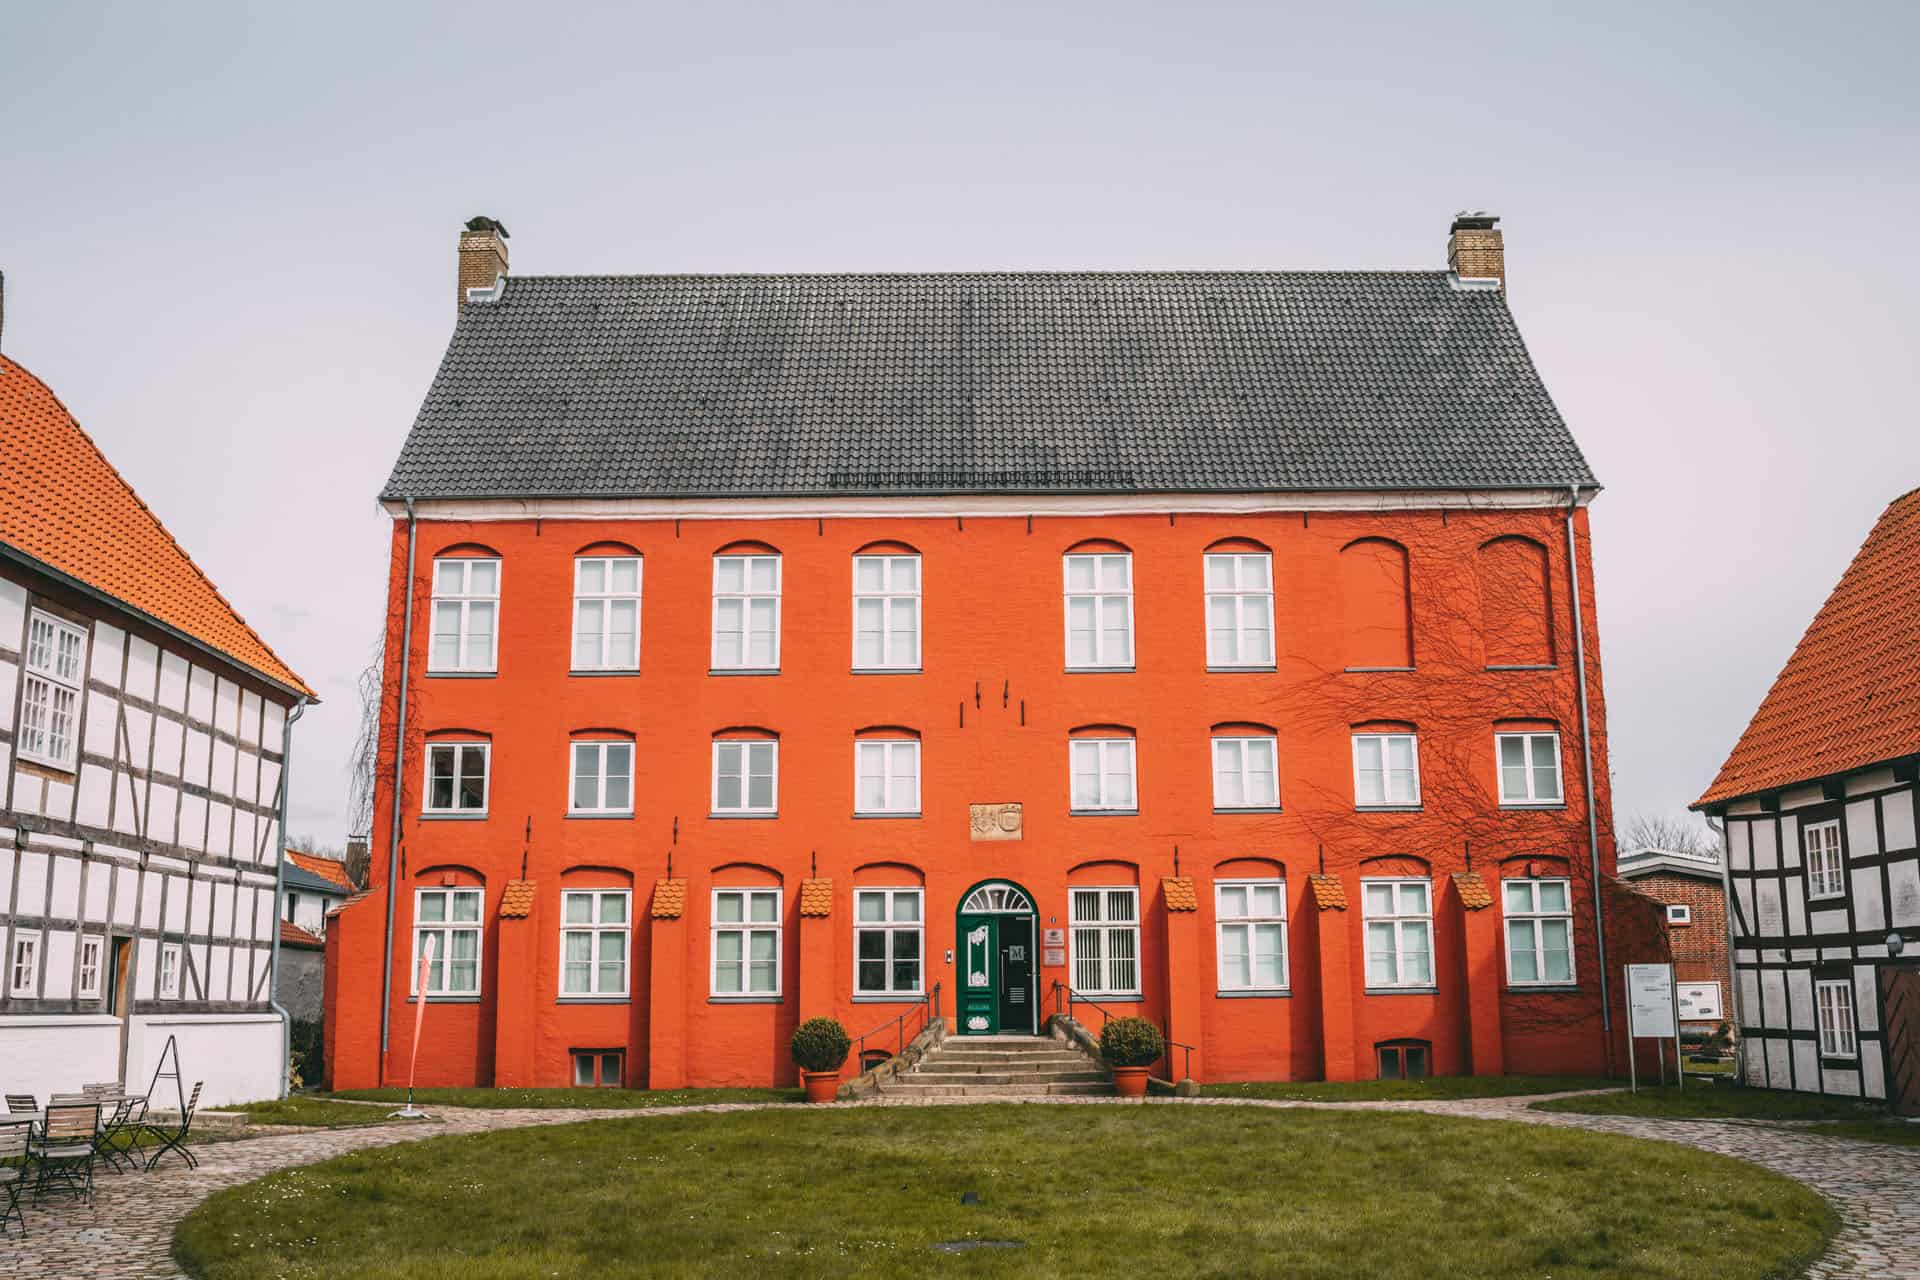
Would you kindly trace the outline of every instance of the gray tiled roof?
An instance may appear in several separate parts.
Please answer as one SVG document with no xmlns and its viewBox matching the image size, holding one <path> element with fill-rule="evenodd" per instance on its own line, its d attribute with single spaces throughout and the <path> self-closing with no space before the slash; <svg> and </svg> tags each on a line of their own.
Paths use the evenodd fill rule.
<svg viewBox="0 0 1920 1280">
<path fill-rule="evenodd" d="M 1500 292 L 1452 287 L 1444 272 L 1141 273 L 548 277 L 512 277 L 499 302 L 466 304 L 435 380 L 384 491 L 387 497 L 789 495 L 942 492 L 1169 492 L 1506 488 L 1595 483 L 1593 475 L 1540 380 Z"/>
</svg>

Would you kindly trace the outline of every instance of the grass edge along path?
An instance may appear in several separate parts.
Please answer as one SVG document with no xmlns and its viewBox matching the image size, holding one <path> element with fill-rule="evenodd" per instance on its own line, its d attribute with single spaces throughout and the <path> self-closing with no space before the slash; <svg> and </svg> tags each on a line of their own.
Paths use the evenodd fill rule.
<svg viewBox="0 0 1920 1280">
<path fill-rule="evenodd" d="M 626 1110 L 683 1107 L 723 1103 L 801 1103 L 805 1097 L 801 1088 L 695 1088 L 672 1090 L 639 1090 L 592 1087 L 550 1088 L 475 1088 L 426 1088 L 414 1090 L 415 1105 L 422 1108 L 447 1107 L 512 1110 L 535 1109 L 589 1109 Z M 408 1092 L 403 1087 L 324 1092 L 313 1096 L 330 1100 L 390 1103 L 397 1107 L 407 1102 Z"/>
<path fill-rule="evenodd" d="M 1368 1102 L 1465 1100 L 1621 1088 L 1624 1082 L 1592 1077 L 1506 1075 L 1434 1077 L 1406 1080 L 1368 1080 L 1345 1082 L 1311 1081 L 1298 1082 L 1266 1081 L 1203 1084 L 1199 1088 L 1199 1097 L 1310 1102 Z M 1170 1092 L 1160 1087 L 1155 1092 Z"/>
<path fill-rule="evenodd" d="M 631 1117 L 418 1140 L 289 1170 L 211 1196 L 179 1225 L 173 1252 L 190 1274 L 212 1280 L 258 1276 L 452 1279 L 565 1274 L 695 1276 L 746 1269 L 782 1276 L 917 1276 L 941 1258 L 930 1246 L 941 1241 L 1020 1241 L 1021 1248 L 979 1249 L 952 1264 L 970 1276 L 1094 1274 L 1268 1275 L 1337 1280 L 1353 1275 L 1360 1246 L 1370 1280 L 1462 1275 L 1508 1280 L 1518 1277 L 1785 1280 L 1823 1253 L 1839 1219 L 1817 1192 L 1752 1164 L 1678 1145 L 1576 1130 L 1404 1112 L 1342 1112 L 1254 1107 L 981 1107 L 772 1110 Z"/>
<path fill-rule="evenodd" d="M 1883 1103 L 1823 1095 L 1720 1084 L 1705 1084 L 1676 1089 L 1670 1086 L 1643 1086 L 1636 1092 L 1624 1091 L 1539 1101 L 1529 1105 L 1533 1110 L 1588 1115 L 1686 1121 L 1716 1121 L 1739 1120 L 1766 1123 L 1812 1134 L 1899 1145 L 1920 1145 L 1920 1124 L 1894 1117 Z"/>
</svg>

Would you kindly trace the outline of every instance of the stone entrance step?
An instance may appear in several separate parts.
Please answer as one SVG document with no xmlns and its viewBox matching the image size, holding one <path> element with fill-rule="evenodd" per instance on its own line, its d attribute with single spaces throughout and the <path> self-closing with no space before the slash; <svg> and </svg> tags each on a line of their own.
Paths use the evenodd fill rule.
<svg viewBox="0 0 1920 1280">
<path fill-rule="evenodd" d="M 949 1097 L 1024 1097 L 1054 1095 L 1104 1095 L 1113 1092 L 1109 1074 L 1096 1060 L 1061 1039 L 1020 1035 L 950 1036 L 910 1070 L 880 1084 L 880 1094 L 903 1099 Z"/>
</svg>

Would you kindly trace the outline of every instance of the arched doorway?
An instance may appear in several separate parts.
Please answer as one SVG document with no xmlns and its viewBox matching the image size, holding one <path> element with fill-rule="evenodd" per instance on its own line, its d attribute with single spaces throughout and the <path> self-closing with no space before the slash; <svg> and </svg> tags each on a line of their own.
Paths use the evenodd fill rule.
<svg viewBox="0 0 1920 1280">
<path fill-rule="evenodd" d="M 992 879 L 979 883 L 962 896 L 956 915 L 956 936 L 960 960 L 956 994 L 957 1030 L 961 1035 L 1037 1034 L 1039 998 L 1035 988 L 1036 912 L 1031 895 L 1013 882 Z"/>
</svg>

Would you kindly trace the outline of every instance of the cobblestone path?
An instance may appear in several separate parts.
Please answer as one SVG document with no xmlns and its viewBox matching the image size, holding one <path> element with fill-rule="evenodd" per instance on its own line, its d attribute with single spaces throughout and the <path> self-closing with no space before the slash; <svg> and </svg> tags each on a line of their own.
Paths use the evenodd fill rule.
<svg viewBox="0 0 1920 1280">
<path fill-rule="evenodd" d="M 190 1171 L 173 1161 L 152 1175 L 102 1175 L 93 1208 L 60 1202 L 27 1211 L 29 1239 L 12 1234 L 0 1246 L 0 1276 L 97 1280 L 109 1277 L 180 1277 L 169 1253 L 174 1225 L 206 1195 L 286 1167 L 316 1162 L 344 1153 L 426 1137 L 615 1118 L 756 1110 L 789 1104 L 719 1104 L 640 1110 L 441 1110 L 434 1122 L 302 1132 L 210 1144 L 197 1148 L 202 1166 Z M 1677 1143 L 1745 1160 L 1796 1179 L 1826 1196 L 1841 1213 L 1842 1227 L 1827 1253 L 1805 1273 L 1810 1280 L 1872 1280 L 1920 1277 L 1920 1148 L 1853 1141 L 1740 1121 L 1676 1121 L 1532 1111 L 1527 1105 L 1552 1094 L 1460 1101 L 1323 1103 L 1222 1099 L 1155 1099 L 1148 1104 L 1403 1111 L 1570 1127 Z M 1134 1105 L 1110 1098 L 1053 1097 L 1022 1100 L 1024 1105 Z M 911 1105 L 965 1105 L 958 1100 Z"/>
</svg>

